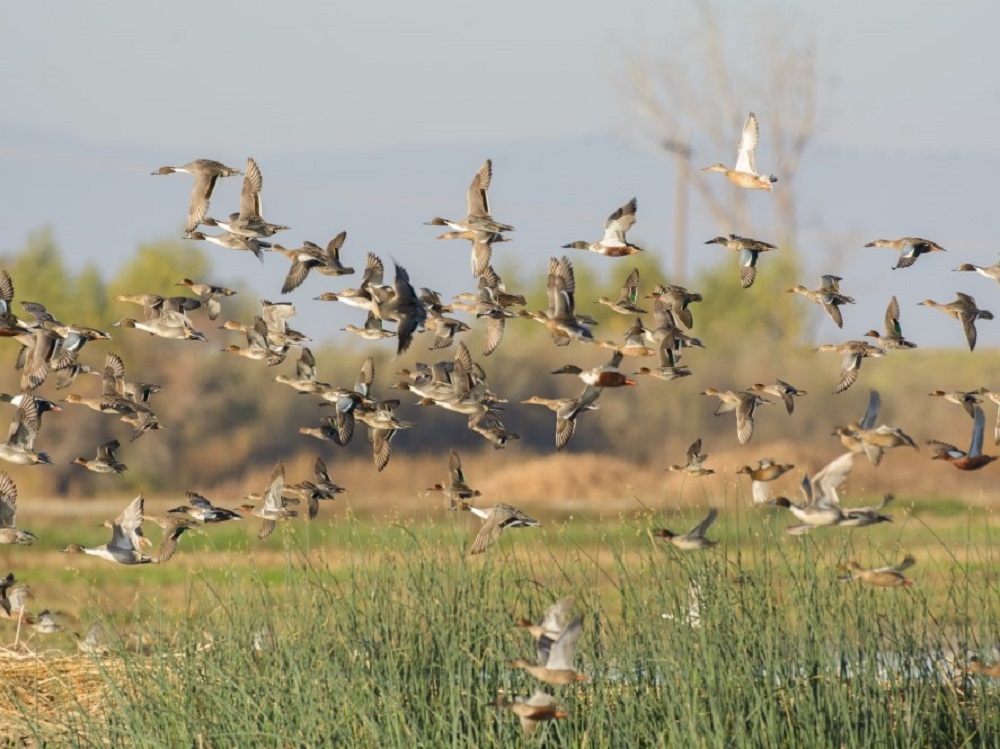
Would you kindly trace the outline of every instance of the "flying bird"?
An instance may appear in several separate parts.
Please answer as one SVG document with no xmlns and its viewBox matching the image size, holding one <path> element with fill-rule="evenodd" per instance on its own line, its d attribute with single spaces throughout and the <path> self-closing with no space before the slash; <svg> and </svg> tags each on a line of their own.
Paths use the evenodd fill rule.
<svg viewBox="0 0 1000 749">
<path fill-rule="evenodd" d="M 703 169 L 703 171 L 722 172 L 729 181 L 742 188 L 772 191 L 772 183 L 777 182 L 777 177 L 770 175 L 761 175 L 757 172 L 755 160 L 755 151 L 759 141 L 759 125 L 755 114 L 750 112 L 745 122 L 739 144 L 736 164 L 733 169 L 729 169 L 723 164 L 717 163 Z"/>
</svg>

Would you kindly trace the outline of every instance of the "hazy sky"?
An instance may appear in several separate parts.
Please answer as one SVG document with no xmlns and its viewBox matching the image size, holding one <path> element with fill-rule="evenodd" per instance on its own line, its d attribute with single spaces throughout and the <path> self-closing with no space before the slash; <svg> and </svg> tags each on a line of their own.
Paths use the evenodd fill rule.
<svg viewBox="0 0 1000 749">
<path fill-rule="evenodd" d="M 209 156 L 240 167 L 253 154 L 265 174 L 265 216 L 294 228 L 280 239 L 288 247 L 306 239 L 324 243 L 342 228 L 349 232 L 344 259 L 356 265 L 369 249 L 407 265 L 415 282 L 451 294 L 469 285 L 467 249 L 436 241 L 425 219 L 460 212 L 469 178 L 487 156 L 494 159 L 493 207 L 498 217 L 517 226 L 516 238 L 501 251 L 531 278 L 570 239 L 592 238 L 609 212 L 635 194 L 641 206 L 633 240 L 668 253 L 673 242 L 673 162 L 650 146 L 625 79 L 625 58 L 671 52 L 691 39 L 696 17 L 688 0 L 645 0 L 617 3 L 506 0 L 502 5 L 442 0 L 418 2 L 238 4 L 183 0 L 154 4 L 112 0 L 92 3 L 19 2 L 4 9 L 5 41 L 0 47 L 0 205 L 4 205 L 4 252 L 17 252 L 30 231 L 50 225 L 70 267 L 98 261 L 111 272 L 140 242 L 180 236 L 189 188 L 184 177 L 149 177 L 158 165 Z M 796 180 L 806 286 L 815 287 L 820 272 L 844 274 L 859 302 L 851 317 L 878 325 L 891 289 L 929 345 L 954 343 L 954 322 L 914 305 L 927 296 L 949 301 L 958 288 L 990 300 L 996 289 L 989 281 L 949 272 L 960 261 L 989 265 L 996 260 L 993 169 L 1000 167 L 1000 54 L 994 38 L 1000 25 L 1000 3 L 970 2 L 951 7 L 909 0 L 768 3 L 720 0 L 716 5 L 730 65 L 753 68 L 761 55 L 760 30 L 785 29 L 790 40 L 814 40 L 820 87 L 816 139 Z M 277 255 L 260 265 L 250 257 L 207 247 L 216 283 L 246 283 L 264 296 L 275 296 L 288 265 Z M 930 258 L 904 277 L 889 270 L 895 259 L 889 250 L 864 250 L 863 243 L 876 236 L 928 236 L 949 247 L 949 255 Z M 716 225 L 695 200 L 688 227 L 688 267 L 697 270 L 724 258 L 703 240 L 737 227 Z M 769 111 L 749 90 L 736 114 L 757 108 L 764 132 L 759 163 L 768 170 Z M 599 270 L 611 291 L 620 268 L 581 252 L 573 260 Z M 211 212 L 234 209 L 239 182 L 219 184 Z M 328 305 L 305 301 L 301 315 L 329 315 Z M 311 278 L 298 294 L 303 299 L 326 288 Z M 980 335 L 984 346 L 1000 341 L 1000 325 Z M 843 335 L 820 318 L 818 337 Z M 731 153 L 703 155 L 709 161 L 733 158 Z"/>
<path fill-rule="evenodd" d="M 99 0 L 88 3 L 27 2 L 9 5 L 4 12 L 0 123 L 104 142 L 196 153 L 353 152 L 412 142 L 493 143 L 524 138 L 553 138 L 621 129 L 628 99 L 616 90 L 624 49 L 671 44 L 686 32 L 692 17 L 689 2 L 660 0 L 608 3 L 568 1 L 508 0 L 501 4 L 448 0 L 354 3 L 226 3 L 185 0 L 151 4 L 126 0 Z M 788 17 L 816 40 L 824 89 L 822 138 L 840 146 L 910 151 L 955 149 L 1000 154 L 995 128 L 1000 118 L 1000 61 L 995 36 L 1000 24 L 1000 5 L 994 2 L 941 3 L 906 0 L 849 0 L 821 4 L 724 1 L 718 3 L 734 55 L 742 54 L 740 29 Z"/>
</svg>

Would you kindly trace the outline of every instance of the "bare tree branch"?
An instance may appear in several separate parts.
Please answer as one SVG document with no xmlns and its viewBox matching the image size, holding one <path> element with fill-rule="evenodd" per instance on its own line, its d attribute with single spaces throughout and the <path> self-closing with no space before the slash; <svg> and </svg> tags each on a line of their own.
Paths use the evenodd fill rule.
<svg viewBox="0 0 1000 749">
<path fill-rule="evenodd" d="M 628 87 L 641 117 L 641 127 L 655 144 L 689 142 L 698 161 L 734 163 L 742 125 L 749 111 L 756 111 L 761 121 L 762 145 L 757 159 L 766 166 L 761 171 L 777 174 L 779 180 L 772 194 L 770 217 L 763 225 L 753 225 L 762 218 L 751 214 L 747 192 L 695 169 L 689 172 L 690 184 L 721 230 L 776 238 L 784 246 L 794 248 L 799 228 L 794 188 L 795 174 L 816 130 L 817 88 L 816 55 L 812 37 L 801 31 L 802 22 L 794 18 L 776 19 L 769 14 L 766 22 L 755 26 L 745 18 L 737 19 L 739 34 L 725 27 L 730 18 L 721 16 L 712 0 L 693 0 L 694 25 L 669 40 L 633 46 L 624 58 Z M 737 41 L 735 52 L 730 41 Z"/>
</svg>

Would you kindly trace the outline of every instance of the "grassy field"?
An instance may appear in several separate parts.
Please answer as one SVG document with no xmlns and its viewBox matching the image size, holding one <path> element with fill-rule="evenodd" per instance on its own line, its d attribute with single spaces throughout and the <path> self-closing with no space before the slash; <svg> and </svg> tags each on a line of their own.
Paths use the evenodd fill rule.
<svg viewBox="0 0 1000 749">
<path fill-rule="evenodd" d="M 184 537 L 182 551 L 167 565 L 130 569 L 63 555 L 54 550 L 71 541 L 100 542 L 108 531 L 94 526 L 109 513 L 102 502 L 31 527 L 44 541 L 35 548 L 4 551 L 0 561 L 34 589 L 37 606 L 63 610 L 67 628 L 81 634 L 96 620 L 108 631 L 113 653 L 107 657 L 80 655 L 72 634 L 35 635 L 0 661 L 0 737 L 11 745 L 273 747 L 505 746 L 740 747 L 1000 746 L 1000 682 L 959 671 L 973 654 L 992 662 L 1000 636 L 1000 592 L 994 510 L 946 500 L 897 499 L 895 522 L 861 530 L 826 529 L 798 538 L 783 533 L 788 515 L 750 509 L 735 491 L 708 495 L 691 484 L 692 503 L 629 503 L 631 510 L 584 502 L 537 514 L 545 526 L 507 533 L 489 554 L 471 558 L 466 553 L 479 521 L 465 513 L 442 513 L 439 503 L 422 497 L 424 513 L 369 507 L 359 516 L 339 505 L 325 505 L 319 522 L 289 525 L 263 544 L 253 539 L 257 521 L 222 526 Z M 537 619 L 553 600 L 571 594 L 586 623 L 575 663 L 589 678 L 575 687 L 549 687 L 570 716 L 523 739 L 516 718 L 493 707 L 498 697 L 534 693 L 532 677 L 507 665 L 512 658 L 534 656 L 531 639 L 511 625 L 519 617 Z M 917 555 L 913 588 L 877 589 L 839 582 L 837 564 L 854 559 L 867 566 L 896 562 L 908 551 Z M 682 554 L 650 537 L 657 524 L 687 530 L 703 516 L 706 501 L 723 511 L 709 535 L 720 543 L 706 552 Z M 701 589 L 700 626 L 692 627 L 687 617 L 690 583 Z M 14 622 L 0 622 L 0 642 L 13 645 Z"/>
</svg>

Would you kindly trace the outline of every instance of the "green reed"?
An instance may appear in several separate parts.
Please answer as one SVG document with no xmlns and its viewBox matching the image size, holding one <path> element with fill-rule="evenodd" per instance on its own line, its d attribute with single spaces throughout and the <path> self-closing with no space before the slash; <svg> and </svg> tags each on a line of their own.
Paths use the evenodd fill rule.
<svg viewBox="0 0 1000 749">
<path fill-rule="evenodd" d="M 590 534 L 549 529 L 544 544 L 532 543 L 531 531 L 512 532 L 480 559 L 466 557 L 467 536 L 456 528 L 346 526 L 341 532 L 353 550 L 349 563 L 330 566 L 297 536 L 287 534 L 283 570 L 260 570 L 242 563 L 191 578 L 183 611 L 143 611 L 145 628 L 164 634 L 143 654 L 117 643 L 112 657 L 101 661 L 109 692 L 107 709 L 93 716 L 68 708 L 60 731 L 44 730 L 25 712 L 26 731 L 60 746 L 190 747 L 496 747 L 505 746 L 680 747 L 1000 747 L 1000 682 L 959 672 L 972 652 L 992 661 L 1000 599 L 995 554 L 979 529 L 969 533 L 960 562 L 951 544 L 924 557 L 910 572 L 917 582 L 912 589 L 876 589 L 839 581 L 836 564 L 856 558 L 866 564 L 893 561 L 884 531 L 821 531 L 794 539 L 782 533 L 782 522 L 734 512 L 716 534 L 722 543 L 709 551 L 683 554 L 651 540 L 645 519 L 592 529 Z M 575 661 L 588 680 L 572 687 L 549 687 L 571 716 L 523 738 L 516 718 L 493 707 L 498 695 L 530 695 L 537 687 L 528 674 L 508 668 L 512 657 L 534 657 L 531 638 L 511 625 L 520 616 L 537 619 L 556 598 L 573 594 L 586 626 Z M 688 616 L 691 582 L 700 591 L 697 627 Z"/>
</svg>

